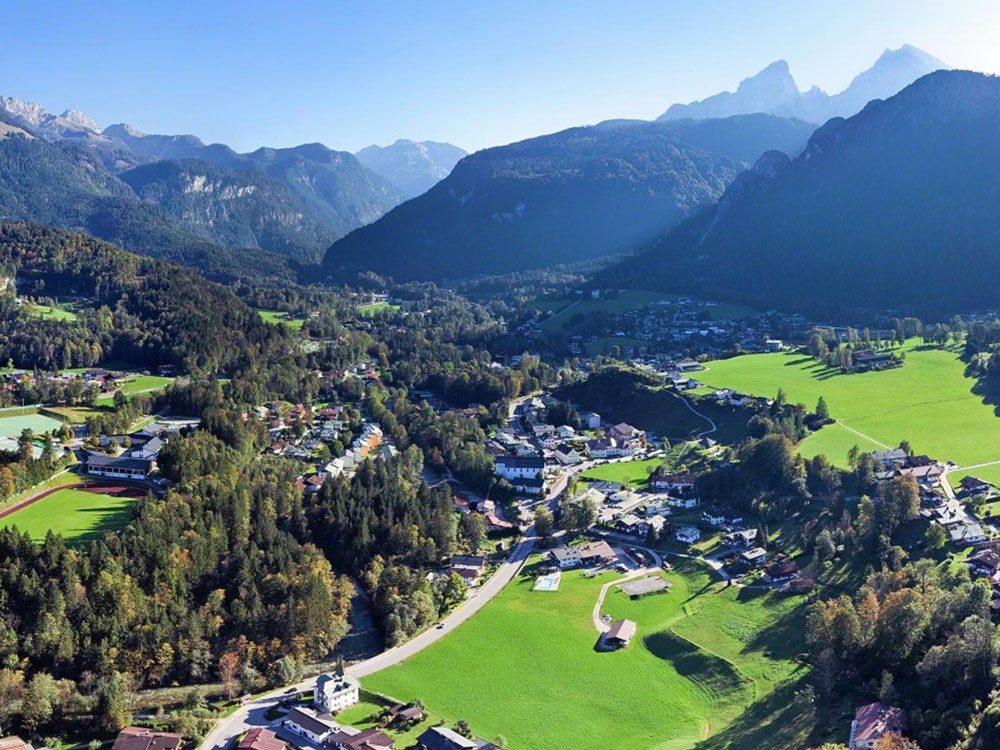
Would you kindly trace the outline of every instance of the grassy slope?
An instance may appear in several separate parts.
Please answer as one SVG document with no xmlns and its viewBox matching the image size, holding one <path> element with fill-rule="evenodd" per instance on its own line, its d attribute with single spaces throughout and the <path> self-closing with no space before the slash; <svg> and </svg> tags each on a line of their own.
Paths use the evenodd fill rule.
<svg viewBox="0 0 1000 750">
<path fill-rule="evenodd" d="M 294 320 L 288 319 L 286 312 L 281 311 L 265 310 L 259 309 L 258 312 L 261 318 L 264 322 L 277 325 L 282 324 L 294 330 L 300 330 L 303 326 L 305 321 L 300 319 Z"/>
<path fill-rule="evenodd" d="M 1000 423 L 991 407 L 972 391 L 974 381 L 964 376 L 964 366 L 956 351 L 932 349 L 922 350 L 911 344 L 906 347 L 906 362 L 903 367 L 881 372 L 844 375 L 800 354 L 786 353 L 747 356 L 710 363 L 709 370 L 700 374 L 700 380 L 713 388 L 731 388 L 757 395 L 772 396 L 781 385 L 792 402 L 802 402 L 812 409 L 821 395 L 825 398 L 834 418 L 881 443 L 894 446 L 908 439 L 916 452 L 967 465 L 1000 459 Z M 843 466 L 846 462 L 846 450 L 856 442 L 863 448 L 873 448 L 872 443 L 844 430 L 831 430 L 828 426 L 802 443 L 803 452 L 812 455 L 821 451 Z"/>
<path fill-rule="evenodd" d="M 769 694 L 777 683 L 793 675 L 794 662 L 768 660 L 762 652 L 772 649 L 771 640 L 763 635 L 768 625 L 796 615 L 799 602 L 766 598 L 737 603 L 735 590 L 720 592 L 701 568 L 668 574 L 675 587 L 667 594 L 633 602 L 614 589 L 604 608 L 614 616 L 635 619 L 640 633 L 628 649 L 613 653 L 595 653 L 596 634 L 589 615 L 601 584 L 612 579 L 608 573 L 592 581 L 577 571 L 565 572 L 558 593 L 532 592 L 533 576 L 520 576 L 480 613 L 447 638 L 401 665 L 368 678 L 365 687 L 402 699 L 422 698 L 427 706 L 452 721 L 465 718 L 483 736 L 505 735 L 513 747 L 529 750 L 557 747 L 589 748 L 624 747 L 676 750 L 692 747 L 737 721 L 741 713 Z M 776 630 L 785 642 L 782 658 L 799 643 L 798 628 Z"/>
<path fill-rule="evenodd" d="M 583 474 L 583 478 L 627 484 L 633 487 L 647 487 L 650 473 L 658 466 L 662 464 L 671 469 L 681 462 L 686 454 L 693 444 L 683 443 L 678 443 L 673 446 L 666 456 L 639 460 L 611 463 L 596 466 Z M 691 458 L 695 457 L 692 452 Z"/>
<path fill-rule="evenodd" d="M 49 530 L 61 535 L 71 544 L 83 543 L 99 537 L 109 531 L 122 530 L 131 517 L 136 500 L 76 490 L 63 489 L 0 520 L 0 524 L 7 526 L 16 526 L 37 541 L 42 541 Z"/>
</svg>

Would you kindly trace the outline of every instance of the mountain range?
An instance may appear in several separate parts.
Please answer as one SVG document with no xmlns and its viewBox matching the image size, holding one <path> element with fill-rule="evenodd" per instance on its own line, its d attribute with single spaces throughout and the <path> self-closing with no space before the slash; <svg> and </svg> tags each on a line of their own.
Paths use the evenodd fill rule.
<svg viewBox="0 0 1000 750">
<path fill-rule="evenodd" d="M 605 282 L 661 289 L 693 291 L 752 304 L 815 312 L 855 309 L 911 311 L 930 314 L 996 308 L 1000 260 L 1000 182 L 1000 78 L 964 71 L 939 71 L 923 77 L 890 99 L 873 101 L 851 119 L 834 118 L 814 133 L 804 151 L 794 159 L 771 151 L 732 184 L 718 202 L 638 254 L 606 272 Z"/>
<path fill-rule="evenodd" d="M 742 81 L 735 92 L 723 92 L 699 101 L 671 106 L 658 120 L 722 118 L 740 114 L 761 113 L 794 117 L 819 125 L 834 117 L 847 117 L 857 113 L 870 101 L 891 96 L 920 77 L 934 71 L 949 68 L 944 62 L 910 45 L 905 45 L 896 50 L 885 50 L 873 66 L 855 77 L 844 91 L 831 96 L 815 86 L 804 92 L 799 90 L 786 61 L 778 60 L 755 75 Z"/>
<path fill-rule="evenodd" d="M 126 124 L 115 124 L 101 130 L 91 118 L 72 109 L 55 116 L 38 105 L 9 97 L 0 98 L 0 165 L 32 153 L 49 167 L 62 162 L 72 176 L 69 185 L 50 184 L 16 169 L 0 170 L 1 218 L 40 221 L 75 230 L 129 226 L 129 231 L 101 237 L 133 249 L 150 247 L 140 235 L 154 233 L 163 241 L 162 229 L 169 226 L 174 237 L 229 249 L 261 250 L 287 257 L 304 264 L 316 263 L 327 246 L 353 229 L 375 220 L 406 198 L 405 192 L 351 155 L 315 143 L 284 149 L 262 148 L 244 155 L 223 144 L 206 144 L 193 135 L 148 135 Z M 398 168 L 396 174 L 411 190 L 415 179 L 427 183 L 445 171 L 452 147 L 435 143 L 434 159 L 411 163 L 409 173 Z M 28 149 L 12 142 L 10 135 L 35 142 Z M 186 261 L 190 254 L 188 250 L 176 251 L 174 260 Z M 113 216 L 104 216 L 110 195 L 114 197 Z M 212 250 L 207 247 L 195 255 L 200 259 Z M 80 166 L 86 164 L 86 179 L 81 179 Z M 274 260 L 260 258 L 266 267 Z"/>
</svg>

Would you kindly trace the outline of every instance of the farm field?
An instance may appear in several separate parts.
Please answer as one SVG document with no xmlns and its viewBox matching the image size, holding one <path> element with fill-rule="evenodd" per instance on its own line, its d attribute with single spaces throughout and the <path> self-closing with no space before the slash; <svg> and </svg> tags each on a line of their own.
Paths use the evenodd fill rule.
<svg viewBox="0 0 1000 750">
<path fill-rule="evenodd" d="M 62 425 L 61 421 L 36 413 L 18 414 L 15 410 L 0 414 L 0 437 L 18 438 L 24 429 L 30 429 L 37 435 L 42 433 L 61 429 Z"/>
<path fill-rule="evenodd" d="M 124 394 L 128 395 L 159 390 L 174 382 L 174 378 L 156 376 L 152 375 L 138 375 L 134 377 L 131 377 L 122 384 L 120 389 Z M 99 405 L 108 405 L 113 404 L 114 400 L 113 394 L 106 394 L 95 399 L 95 404 Z"/>
<path fill-rule="evenodd" d="M 300 330 L 303 326 L 305 320 L 293 320 L 288 318 L 286 312 L 282 311 L 267 310 L 259 309 L 258 313 L 263 321 L 270 324 L 279 325 L 284 325 L 294 330 Z"/>
<path fill-rule="evenodd" d="M 126 526 L 132 515 L 133 507 L 137 501 L 133 497 L 109 495 L 77 489 L 60 489 L 45 497 L 0 519 L 0 526 L 17 526 L 20 531 L 28 533 L 34 541 L 42 541 L 49 530 L 62 535 L 69 544 L 81 544 L 100 537 L 107 532 L 119 530 Z"/>
<path fill-rule="evenodd" d="M 712 389 L 728 388 L 761 396 L 773 396 L 780 385 L 790 400 L 813 408 L 821 395 L 826 399 L 832 417 L 868 437 L 868 441 L 842 428 L 831 430 L 829 425 L 803 441 L 803 451 L 810 456 L 823 451 L 837 464 L 845 467 L 847 451 L 855 442 L 865 449 L 877 444 L 894 446 L 907 439 L 916 452 L 961 465 L 971 465 L 1000 459 L 1000 420 L 982 398 L 971 391 L 975 381 L 964 376 L 964 364 L 953 349 L 924 349 L 911 342 L 905 346 L 906 362 L 902 367 L 879 372 L 843 374 L 796 352 L 744 356 L 710 363 L 699 379 Z"/>
<path fill-rule="evenodd" d="M 391 304 L 387 302 L 380 302 L 364 305 L 360 305 L 355 308 L 358 315 L 365 317 L 370 317 L 382 312 L 389 311 L 394 311 L 400 309 L 399 305 Z"/>
<path fill-rule="evenodd" d="M 663 750 L 709 747 L 758 748 L 762 731 L 772 739 L 783 733 L 788 742 L 769 746 L 803 746 L 806 727 L 799 722 L 789 699 L 771 704 L 777 690 L 788 691 L 800 675 L 794 656 L 801 647 L 801 600 L 746 596 L 744 591 L 719 587 L 698 563 L 689 563 L 666 576 L 674 584 L 669 593 L 633 601 L 612 586 L 605 604 L 607 613 L 637 621 L 639 633 L 628 648 L 612 653 L 595 652 L 597 636 L 590 615 L 601 586 L 616 574 L 606 573 L 592 580 L 579 571 L 565 571 L 558 592 L 533 592 L 533 564 L 472 619 L 461 625 L 454 633 L 400 665 L 366 678 L 366 688 L 400 699 L 419 699 L 449 722 L 466 719 L 476 734 L 489 738 L 504 734 L 512 747 L 534 750 L 561 746 L 584 750 L 608 748 L 608 738 L 614 738 L 614 746 Z M 484 700 L 482 684 L 489 684 L 489 700 Z"/>
</svg>

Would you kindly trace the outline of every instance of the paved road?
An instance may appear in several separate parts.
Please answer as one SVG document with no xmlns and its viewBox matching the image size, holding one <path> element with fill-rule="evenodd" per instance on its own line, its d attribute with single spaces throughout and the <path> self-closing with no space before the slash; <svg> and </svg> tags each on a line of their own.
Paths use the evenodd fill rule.
<svg viewBox="0 0 1000 750">
<path fill-rule="evenodd" d="M 533 550 L 536 539 L 531 525 L 506 561 L 502 563 L 494 575 L 469 598 L 449 614 L 444 627 L 427 630 L 401 645 L 348 667 L 348 673 L 358 678 L 362 678 L 403 662 L 447 635 L 481 609 L 509 583 L 519 571 Z M 220 720 L 200 745 L 200 750 L 221 750 L 229 746 L 235 738 L 253 726 L 267 726 L 271 723 L 263 715 L 283 697 L 292 692 L 310 691 L 315 688 L 316 677 L 311 677 L 291 686 L 286 686 L 261 695 L 225 718 Z M 585 463 L 562 474 L 553 484 L 544 501 L 553 506 L 565 488 L 570 476 L 589 467 L 589 463 Z"/>
</svg>

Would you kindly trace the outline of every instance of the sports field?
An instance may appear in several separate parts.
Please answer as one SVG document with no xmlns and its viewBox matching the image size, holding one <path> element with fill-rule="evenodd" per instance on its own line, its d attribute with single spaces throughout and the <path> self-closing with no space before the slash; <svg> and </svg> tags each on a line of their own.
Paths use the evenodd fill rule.
<svg viewBox="0 0 1000 750">
<path fill-rule="evenodd" d="M 17 526 L 20 531 L 27 532 L 35 541 L 42 541 L 49 530 L 62 535 L 69 544 L 81 544 L 100 537 L 110 531 L 116 531 L 125 527 L 131 518 L 137 495 L 143 494 L 134 490 L 127 490 L 115 495 L 79 489 L 58 489 L 51 494 L 0 519 L 0 526 Z"/>
<path fill-rule="evenodd" d="M 42 433 L 61 429 L 63 423 L 53 418 L 36 413 L 20 414 L 15 411 L 8 411 L 0 414 L 0 437 L 18 438 L 24 429 L 31 429 L 37 436 Z"/>
<path fill-rule="evenodd" d="M 712 388 L 729 388 L 755 395 L 773 396 L 780 385 L 790 400 L 814 408 L 820 395 L 826 399 L 831 415 L 843 426 L 825 427 L 802 442 L 801 451 L 808 456 L 824 452 L 831 460 L 844 467 L 848 449 L 856 443 L 863 449 L 873 450 L 908 440 L 916 452 L 964 465 L 1000 460 L 1000 417 L 972 391 L 975 381 L 964 376 L 964 365 L 957 350 L 925 349 L 911 342 L 905 347 L 906 361 L 902 367 L 879 372 L 843 374 L 799 353 L 781 353 L 744 356 L 710 363 L 699 379 Z"/>
<path fill-rule="evenodd" d="M 402 664 L 366 678 L 365 687 L 401 699 L 422 699 L 427 707 L 451 721 L 466 719 L 476 734 L 490 738 L 502 733 L 513 747 L 529 750 L 560 748 L 595 750 L 611 747 L 666 750 L 709 747 L 757 748 L 765 734 L 775 747 L 803 747 L 806 728 L 787 699 L 775 701 L 776 689 L 784 695 L 802 672 L 793 658 L 802 646 L 802 602 L 720 586 L 696 562 L 667 575 L 673 586 L 669 593 L 634 601 L 612 586 L 603 608 L 614 617 L 636 620 L 639 633 L 627 648 L 613 653 L 598 653 L 591 612 L 602 584 L 615 578 L 611 572 L 590 580 L 580 571 L 564 571 L 558 592 L 533 592 L 535 566 L 530 566 L 475 617 L 459 626 L 455 632 Z"/>
</svg>

